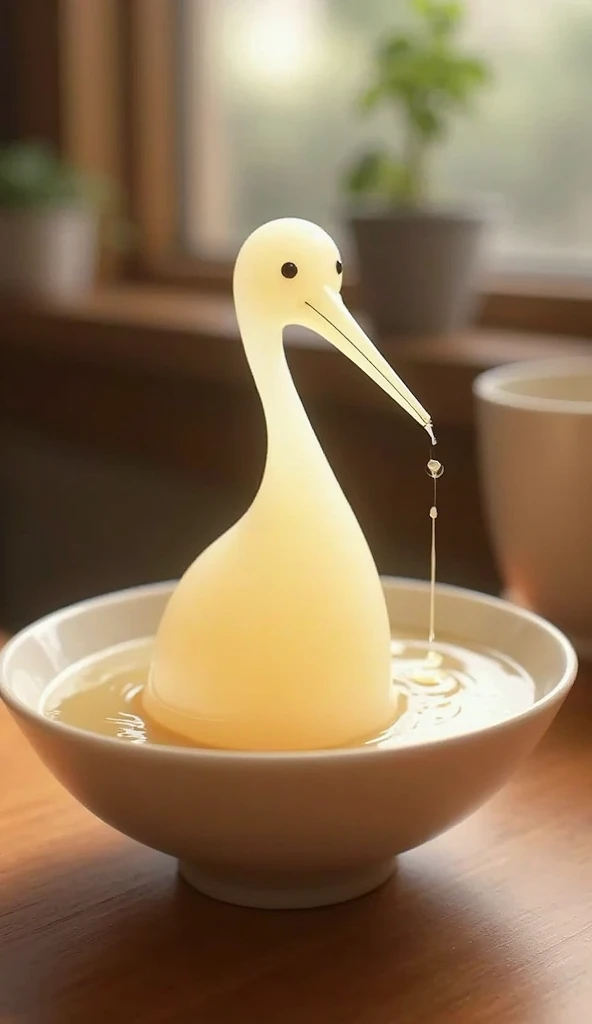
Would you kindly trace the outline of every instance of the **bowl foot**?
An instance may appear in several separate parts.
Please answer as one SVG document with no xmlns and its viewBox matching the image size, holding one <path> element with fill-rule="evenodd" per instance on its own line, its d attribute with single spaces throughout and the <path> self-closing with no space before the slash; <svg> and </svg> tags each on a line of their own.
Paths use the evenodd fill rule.
<svg viewBox="0 0 592 1024">
<path fill-rule="evenodd" d="M 379 887 L 388 880 L 395 868 L 395 858 L 361 867 L 322 872 L 246 872 L 218 869 L 202 869 L 200 865 L 186 862 L 179 862 L 179 872 L 186 882 L 203 894 L 217 900 L 245 907 L 280 910 L 313 908 L 340 903 L 359 897 Z"/>
</svg>

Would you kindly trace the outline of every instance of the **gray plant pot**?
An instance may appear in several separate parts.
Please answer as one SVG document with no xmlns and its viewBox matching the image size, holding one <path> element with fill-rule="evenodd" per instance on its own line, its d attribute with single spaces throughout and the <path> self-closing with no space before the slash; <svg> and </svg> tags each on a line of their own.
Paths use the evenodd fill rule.
<svg viewBox="0 0 592 1024">
<path fill-rule="evenodd" d="M 355 214 L 349 218 L 357 248 L 362 298 L 377 329 L 385 332 L 410 335 L 451 333 L 466 324 L 474 309 L 480 270 L 481 241 L 484 223 L 482 216 L 467 212 L 403 209 L 399 211 Z"/>
</svg>

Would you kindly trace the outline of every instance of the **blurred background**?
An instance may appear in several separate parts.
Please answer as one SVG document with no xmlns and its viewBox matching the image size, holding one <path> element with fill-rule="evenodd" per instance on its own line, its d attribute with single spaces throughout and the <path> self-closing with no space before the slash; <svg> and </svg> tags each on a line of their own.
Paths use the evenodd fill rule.
<svg viewBox="0 0 592 1024">
<path fill-rule="evenodd" d="M 343 251 L 346 299 L 434 418 L 446 471 L 441 485 L 440 578 L 492 591 L 500 586 L 479 495 L 471 385 L 480 370 L 512 360 L 587 350 L 592 331 L 592 137 L 588 107 L 592 83 L 592 6 L 585 0 L 483 0 L 444 5 L 459 23 L 443 43 L 446 60 L 435 69 L 428 5 L 396 0 L 7 0 L 0 7 L 0 560 L 0 626 L 10 630 L 53 607 L 109 589 L 174 576 L 245 508 L 259 482 L 264 455 L 264 425 L 237 334 L 231 299 L 231 263 L 245 235 L 265 220 L 290 214 L 315 220 L 332 233 Z M 311 418 L 384 573 L 424 577 L 428 574 L 430 484 L 424 471 L 425 438 L 358 371 L 303 331 L 288 331 L 289 360 Z M 389 250 L 386 290 L 397 293 L 399 267 L 421 243 L 420 276 L 406 287 L 451 296 L 459 282 L 443 285 L 447 265 L 462 266 L 463 289 L 452 315 L 414 326 L 385 310 L 364 283 L 374 264 L 355 223 L 367 210 L 391 231 L 409 211 L 398 194 L 370 187 L 362 197 L 346 185 L 350 168 L 382 148 L 410 154 L 408 125 L 429 157 L 429 193 L 412 206 L 422 228 Z M 484 223 L 478 259 L 466 243 L 448 259 L 426 234 L 459 211 Z M 465 111 L 458 63 L 466 52 L 487 72 Z M 388 97 L 363 114 L 359 101 L 379 78 Z M 417 104 L 434 95 L 436 75 L 443 102 L 437 109 Z"/>
<path fill-rule="evenodd" d="M 287 211 L 319 221 L 345 245 L 343 169 L 354 154 L 394 133 L 392 112 L 381 112 L 368 123 L 356 116 L 355 101 L 368 76 L 377 44 L 404 18 L 405 0 L 188 0 L 177 6 L 178 48 L 176 62 L 179 114 L 177 141 L 180 157 L 181 187 L 176 200 L 180 244 L 195 254 L 228 255 L 258 223 Z M 489 243 L 491 263 L 497 269 L 572 271 L 589 260 L 592 225 L 592 141 L 589 130 L 588 98 L 592 84 L 592 7 L 583 0 L 469 0 L 462 34 L 468 45 L 490 61 L 494 77 L 491 86 L 479 101 L 478 115 L 454 124 L 434 162 L 434 192 L 440 198 L 490 203 L 498 221 Z"/>
</svg>

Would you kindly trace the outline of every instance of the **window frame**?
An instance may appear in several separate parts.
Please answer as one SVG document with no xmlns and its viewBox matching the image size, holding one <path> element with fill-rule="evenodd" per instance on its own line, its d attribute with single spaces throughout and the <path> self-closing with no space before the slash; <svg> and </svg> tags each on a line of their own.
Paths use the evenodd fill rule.
<svg viewBox="0 0 592 1024">
<path fill-rule="evenodd" d="M 179 105 L 176 101 L 175 58 L 177 0 L 93 0 L 93 4 L 72 0 L 12 0 L 17 6 L 22 135 L 47 138 L 81 167 L 109 174 L 121 185 L 134 228 L 134 249 L 124 258 L 105 255 L 102 268 L 103 277 L 170 288 L 230 292 L 232 261 L 203 259 L 179 252 L 176 244 L 179 235 L 175 199 L 181 181 L 176 169 Z M 592 338 L 592 281 L 549 275 L 497 275 L 488 280 L 475 318 L 477 324 L 498 329 L 530 331 Z M 345 291 L 349 301 L 357 301 L 357 283 L 346 280 Z"/>
</svg>

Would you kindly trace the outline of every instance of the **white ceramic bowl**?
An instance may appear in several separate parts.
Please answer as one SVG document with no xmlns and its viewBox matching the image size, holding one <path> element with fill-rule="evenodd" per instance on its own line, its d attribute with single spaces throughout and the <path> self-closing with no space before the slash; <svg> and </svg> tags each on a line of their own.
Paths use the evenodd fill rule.
<svg viewBox="0 0 592 1024">
<path fill-rule="evenodd" d="M 440 634 L 494 648 L 511 656 L 529 672 L 537 685 L 535 705 L 505 721 L 466 734 L 394 748 L 366 748 L 290 754 L 229 752 L 133 744 L 88 733 L 45 717 L 38 710 L 42 693 L 60 670 L 102 648 L 154 633 L 171 589 L 171 583 L 114 593 L 61 610 L 29 626 L 7 645 L 0 661 L 0 693 L 43 762 L 75 797 L 101 819 L 128 836 L 179 859 L 184 877 L 198 889 L 216 898 L 251 906 L 298 907 L 335 903 L 361 894 L 381 884 L 393 870 L 395 855 L 427 841 L 469 815 L 504 784 L 518 763 L 542 737 L 571 687 L 578 667 L 574 650 L 559 631 L 535 615 L 496 599 L 446 586 L 438 587 L 437 608 Z M 399 628 L 421 636 L 425 632 L 428 610 L 428 586 L 418 582 L 384 580 L 391 621 Z"/>
</svg>

